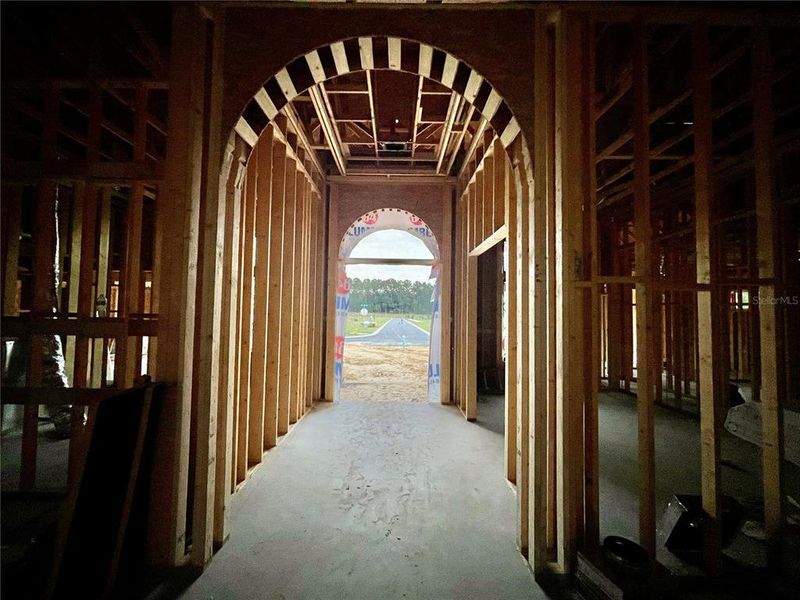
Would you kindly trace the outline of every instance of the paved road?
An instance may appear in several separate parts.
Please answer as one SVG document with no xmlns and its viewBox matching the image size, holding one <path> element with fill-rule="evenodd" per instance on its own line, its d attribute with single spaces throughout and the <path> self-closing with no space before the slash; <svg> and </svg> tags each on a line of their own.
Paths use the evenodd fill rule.
<svg viewBox="0 0 800 600">
<path fill-rule="evenodd" d="M 346 342 L 354 342 L 385 345 L 402 345 L 404 336 L 407 345 L 428 345 L 430 338 L 429 334 L 411 322 L 405 319 L 393 318 L 385 323 L 381 328 L 372 334 L 356 336 L 346 336 Z"/>
</svg>

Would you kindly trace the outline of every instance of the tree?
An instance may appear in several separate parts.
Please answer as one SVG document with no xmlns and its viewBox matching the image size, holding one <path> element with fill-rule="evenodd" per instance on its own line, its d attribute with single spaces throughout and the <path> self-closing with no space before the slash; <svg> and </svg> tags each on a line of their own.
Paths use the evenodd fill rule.
<svg viewBox="0 0 800 600">
<path fill-rule="evenodd" d="M 434 286 L 428 282 L 413 282 L 408 280 L 382 279 L 367 279 L 351 278 L 350 283 L 350 301 L 349 306 L 351 312 L 359 312 L 363 306 L 372 312 L 409 313 L 425 314 L 430 312 Z"/>
</svg>

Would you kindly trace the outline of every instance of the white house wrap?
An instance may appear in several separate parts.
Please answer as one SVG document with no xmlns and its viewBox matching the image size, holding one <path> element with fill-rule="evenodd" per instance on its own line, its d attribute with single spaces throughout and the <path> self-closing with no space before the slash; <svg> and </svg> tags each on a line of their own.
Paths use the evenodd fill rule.
<svg viewBox="0 0 800 600">
<path fill-rule="evenodd" d="M 441 341 L 439 264 L 440 256 L 437 242 L 432 232 L 422 219 L 407 211 L 399 209 L 385 208 L 364 214 L 352 224 L 343 237 L 338 254 L 337 271 L 335 338 L 334 366 L 335 384 L 335 399 L 338 400 L 342 381 L 346 322 L 349 304 L 349 283 L 345 270 L 345 262 L 357 244 L 369 235 L 378 231 L 391 229 L 405 231 L 421 240 L 434 257 L 429 278 L 435 280 L 432 304 L 431 338 L 428 363 L 428 397 L 430 401 L 439 401 Z"/>
</svg>

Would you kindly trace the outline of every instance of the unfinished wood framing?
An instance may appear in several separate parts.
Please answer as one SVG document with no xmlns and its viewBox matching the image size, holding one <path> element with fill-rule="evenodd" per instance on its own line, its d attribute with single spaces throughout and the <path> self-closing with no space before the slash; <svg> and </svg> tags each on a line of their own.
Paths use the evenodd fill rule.
<svg viewBox="0 0 800 600">
<path fill-rule="evenodd" d="M 393 36 L 410 28 L 388 19 L 382 6 L 358 9 L 360 37 L 354 39 L 345 19 L 326 21 L 324 36 L 342 40 L 323 48 L 275 47 L 274 40 L 240 36 L 242 10 L 260 25 L 279 7 L 172 5 L 172 33 L 163 49 L 149 36 L 124 51 L 140 76 L 91 68 L 80 78 L 59 73 L 4 81 L 4 119 L 10 140 L 3 148 L 2 217 L 3 342 L 28 351 L 18 390 L 3 390 L 21 431 L 20 491 L 36 491 L 40 394 L 52 383 L 41 359 L 63 340 L 67 390 L 52 391 L 53 403 L 73 405 L 68 480 L 73 486 L 85 451 L 84 407 L 93 398 L 139 385 L 144 374 L 168 387 L 153 446 L 158 475 L 149 500 L 147 562 L 154 567 L 205 566 L 230 534 L 231 498 L 315 402 L 335 400 L 336 308 L 341 226 L 350 209 L 344 188 L 356 181 L 383 191 L 428 184 L 433 192 L 419 208 L 433 212 L 440 255 L 441 403 L 457 406 L 468 422 L 479 420 L 488 364 L 493 363 L 505 395 L 504 475 L 517 493 L 517 544 L 536 574 L 574 572 L 578 553 L 593 558 L 604 531 L 603 413 L 610 398 L 635 412 L 637 426 L 624 433 L 637 459 L 638 542 L 657 560 L 656 525 L 665 507 L 658 505 L 661 407 L 681 412 L 698 428 L 699 481 L 704 515 L 704 569 L 722 574 L 724 477 L 721 444 L 733 386 L 760 415 L 761 481 L 767 544 L 772 551 L 786 525 L 788 474 L 783 412 L 800 408 L 800 320 L 794 306 L 798 284 L 798 101 L 795 84 L 800 72 L 796 11 L 766 8 L 544 5 L 442 8 L 442 19 L 493 17 L 474 26 L 523 23 L 527 37 L 508 41 L 509 59 L 475 48 L 462 59 L 436 49 L 486 42 L 454 40 L 461 27 L 431 29 L 429 45 Z M 382 76 L 409 76 L 414 112 L 383 124 Z M 486 289 L 501 281 L 505 248 L 506 360 L 502 361 L 501 313 L 492 315 Z M 72 65 L 70 45 L 44 34 L 31 56 L 58 56 Z M 348 97 L 364 103 L 366 115 L 348 114 Z M 258 59 L 280 70 L 263 74 Z M 370 22 L 387 31 L 370 38 Z M 129 40 L 150 29 L 139 22 Z M 302 6 L 297 13 L 336 9 Z"/>
</svg>

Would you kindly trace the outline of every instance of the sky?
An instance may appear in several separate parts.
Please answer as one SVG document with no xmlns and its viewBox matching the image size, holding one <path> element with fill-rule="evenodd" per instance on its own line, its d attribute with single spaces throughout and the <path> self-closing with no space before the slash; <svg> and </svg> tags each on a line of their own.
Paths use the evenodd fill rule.
<svg viewBox="0 0 800 600">
<path fill-rule="evenodd" d="M 370 234 L 355 246 L 351 254 L 351 258 L 400 258 L 429 259 L 433 258 L 431 253 L 420 239 L 407 232 L 399 230 L 384 230 Z M 417 281 L 427 281 L 430 274 L 430 266 L 380 265 L 346 265 L 347 276 L 351 278 L 370 279 L 389 279 Z"/>
</svg>

